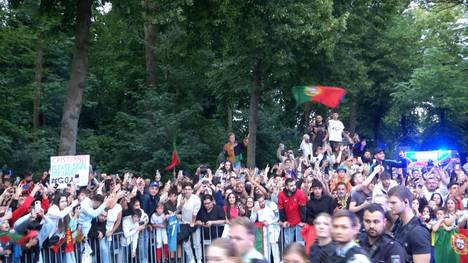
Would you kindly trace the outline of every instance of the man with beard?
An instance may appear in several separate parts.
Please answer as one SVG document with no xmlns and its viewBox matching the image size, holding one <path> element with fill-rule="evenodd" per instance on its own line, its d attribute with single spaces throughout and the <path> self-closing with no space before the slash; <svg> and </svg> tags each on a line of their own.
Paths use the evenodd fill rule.
<svg viewBox="0 0 468 263">
<path fill-rule="evenodd" d="M 336 198 L 335 198 L 337 205 L 336 209 L 340 210 L 344 209 L 348 209 L 351 199 L 349 193 L 347 192 L 347 188 L 345 183 L 343 182 L 339 182 L 336 186 Z"/>
<path fill-rule="evenodd" d="M 310 128 L 310 130 L 313 135 L 313 151 L 315 152 L 318 146 L 323 146 L 324 142 L 328 139 L 328 132 L 327 127 L 323 120 L 322 116 L 318 115 L 315 117 L 315 121 Z"/>
<path fill-rule="evenodd" d="M 373 203 L 368 206 L 364 211 L 364 227 L 366 232 L 361 235 L 360 240 L 360 246 L 366 250 L 373 263 L 374 262 L 386 262 L 390 263 L 401 262 L 406 262 L 406 252 L 402 245 L 385 233 L 387 221 L 384 210 L 380 205 Z"/>
<path fill-rule="evenodd" d="M 306 221 L 306 206 L 307 198 L 305 194 L 301 189 L 297 189 L 296 183 L 292 178 L 288 178 L 285 182 L 286 186 L 283 191 L 278 194 L 278 206 L 280 218 L 280 223 L 284 228 L 285 242 L 285 246 L 294 241 L 294 239 L 299 242 L 303 241 L 302 237 L 300 233 L 301 229 L 304 225 Z"/>
</svg>

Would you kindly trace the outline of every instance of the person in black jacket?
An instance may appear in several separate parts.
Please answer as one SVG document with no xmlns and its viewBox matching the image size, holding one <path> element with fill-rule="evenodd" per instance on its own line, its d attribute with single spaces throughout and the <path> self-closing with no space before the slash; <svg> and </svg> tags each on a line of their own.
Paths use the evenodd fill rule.
<svg viewBox="0 0 468 263">
<path fill-rule="evenodd" d="M 332 215 L 337 205 L 337 201 L 328 195 L 323 193 L 323 185 L 318 179 L 313 179 L 311 187 L 311 196 L 310 200 L 306 203 L 306 212 L 308 223 L 311 224 L 318 214 L 323 212 Z"/>
<path fill-rule="evenodd" d="M 326 263 L 328 258 L 329 258 L 334 254 L 336 247 L 332 241 L 331 232 L 331 216 L 327 213 L 321 213 L 315 218 L 314 222 L 314 226 L 317 237 L 317 239 L 313 246 L 310 249 L 310 257 L 309 259 L 311 263 Z"/>
<path fill-rule="evenodd" d="M 385 211 L 380 205 L 373 203 L 364 209 L 364 226 L 365 230 L 360 237 L 359 245 L 367 251 L 372 262 L 386 262 L 390 263 L 397 262 L 406 262 L 406 251 L 399 242 L 394 239 L 389 235 L 385 233 L 387 220 L 385 216 Z"/>
<path fill-rule="evenodd" d="M 406 177 L 406 174 L 407 160 L 404 156 L 402 152 L 400 152 L 399 159 L 397 160 L 386 160 L 385 157 L 385 150 L 382 148 L 377 148 L 374 153 L 375 163 L 371 165 L 370 170 L 371 174 L 378 165 L 382 165 L 384 169 L 383 173 L 384 172 L 388 172 L 386 173 L 392 174 L 392 168 L 403 168 L 403 176 Z"/>
<path fill-rule="evenodd" d="M 100 258 L 100 262 L 109 262 L 109 248 L 108 243 L 106 237 L 106 226 L 107 212 L 103 211 L 98 217 L 93 219 L 91 228 L 88 234 L 88 239 L 93 240 L 90 244 L 94 244 L 98 247 L 93 248 L 93 251 L 97 251 L 98 253 L 96 256 Z"/>
<path fill-rule="evenodd" d="M 332 257 L 329 257 L 328 262 L 339 263 L 343 262 L 350 263 L 371 263 L 366 251 L 357 244 L 354 240 L 359 232 L 360 226 L 359 220 L 357 216 L 353 213 L 348 210 L 340 210 L 333 214 L 332 223 L 332 233 L 333 239 L 336 245 L 335 252 Z"/>
</svg>

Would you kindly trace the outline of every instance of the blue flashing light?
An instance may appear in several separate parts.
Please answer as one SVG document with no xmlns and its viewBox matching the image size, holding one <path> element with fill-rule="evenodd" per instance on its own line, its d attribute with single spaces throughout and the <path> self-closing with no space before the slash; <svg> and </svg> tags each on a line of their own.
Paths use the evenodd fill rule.
<svg viewBox="0 0 468 263">
<path fill-rule="evenodd" d="M 436 150 L 432 151 L 410 151 L 405 153 L 405 157 L 413 161 L 424 162 L 430 161 L 431 160 L 436 162 L 440 162 L 445 160 L 451 157 L 456 151 L 448 150 Z"/>
</svg>

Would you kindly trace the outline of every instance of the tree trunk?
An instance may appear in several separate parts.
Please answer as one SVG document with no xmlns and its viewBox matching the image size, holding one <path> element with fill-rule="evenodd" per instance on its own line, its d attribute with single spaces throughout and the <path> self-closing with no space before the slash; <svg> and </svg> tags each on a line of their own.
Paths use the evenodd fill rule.
<svg viewBox="0 0 468 263">
<path fill-rule="evenodd" d="M 310 117 L 312 110 L 312 103 L 310 102 L 306 102 L 304 106 L 305 107 L 304 112 L 304 125 L 302 125 L 303 129 L 304 129 L 303 133 L 308 133 L 308 131 L 310 124 Z"/>
<path fill-rule="evenodd" d="M 38 39 L 36 45 L 36 52 L 34 68 L 34 89 L 33 112 L 33 128 L 35 129 L 39 128 L 40 124 L 40 114 L 41 92 L 41 86 L 43 75 L 43 55 L 44 53 L 43 48 L 43 44 L 42 40 Z"/>
<path fill-rule="evenodd" d="M 75 35 L 75 45 L 67 96 L 65 101 L 62 118 L 60 142 L 59 149 L 59 155 L 72 155 L 76 154 L 76 146 L 79 118 L 82 106 L 83 94 L 86 85 L 86 81 L 88 66 L 88 50 L 89 46 L 88 39 L 91 20 L 91 15 L 93 0 L 77 0 L 77 21 Z"/>
<path fill-rule="evenodd" d="M 249 135 L 249 143 L 247 149 L 247 168 L 255 168 L 256 164 L 256 141 L 257 129 L 258 109 L 258 105 L 260 93 L 263 83 L 263 73 L 262 60 L 258 58 L 253 69 L 254 83 L 250 90 L 249 118 L 249 129 L 248 127 Z"/>
<path fill-rule="evenodd" d="M 408 134 L 407 119 L 405 114 L 401 114 L 400 121 L 400 123 L 402 135 L 403 139 L 404 137 L 405 139 Z"/>
<path fill-rule="evenodd" d="M 228 102 L 227 113 L 227 128 L 228 132 L 232 132 L 233 130 L 233 104 L 232 102 Z"/>
<path fill-rule="evenodd" d="M 372 126 L 374 138 L 374 145 L 377 147 L 379 147 L 380 139 L 380 124 L 381 114 L 379 113 L 375 115 L 373 119 L 373 124 Z"/>
<path fill-rule="evenodd" d="M 349 131 L 352 133 L 354 133 L 356 129 L 357 123 L 357 103 L 355 98 L 352 98 L 350 111 L 349 122 Z"/>
<path fill-rule="evenodd" d="M 444 108 L 439 108 L 439 112 L 440 124 L 441 132 L 442 130 L 444 134 L 446 130 L 446 109 Z"/>
<path fill-rule="evenodd" d="M 154 52 L 154 48 L 156 45 L 156 27 L 152 20 L 154 17 L 155 12 L 157 8 L 156 4 L 152 3 L 151 0 L 145 0 L 141 3 L 143 3 L 143 10 L 144 26 L 145 48 L 145 57 L 147 78 L 147 82 L 148 86 L 154 88 L 156 85 L 157 78 L 156 77 L 156 60 Z"/>
</svg>

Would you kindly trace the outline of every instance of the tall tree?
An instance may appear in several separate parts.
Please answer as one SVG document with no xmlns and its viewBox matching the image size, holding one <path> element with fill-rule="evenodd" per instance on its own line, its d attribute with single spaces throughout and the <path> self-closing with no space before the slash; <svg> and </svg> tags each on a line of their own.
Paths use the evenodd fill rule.
<svg viewBox="0 0 468 263">
<path fill-rule="evenodd" d="M 146 68 L 147 78 L 147 86 L 154 88 L 156 85 L 157 80 L 156 65 L 156 57 L 155 53 L 156 41 L 156 28 L 155 17 L 156 13 L 159 8 L 158 4 L 153 0 L 143 0 L 142 2 L 144 23 L 145 55 Z"/>
<path fill-rule="evenodd" d="M 93 2 L 92 0 L 76 0 L 77 4 L 75 40 L 75 45 L 67 95 L 63 110 L 59 149 L 59 155 L 72 155 L 76 154 L 76 145 L 78 130 L 78 123 L 82 106 L 83 98 L 83 93 L 86 86 L 86 81 L 88 68 L 89 30 L 90 30 L 92 6 Z"/>
<path fill-rule="evenodd" d="M 34 90 L 33 113 L 33 128 L 39 128 L 40 124 L 40 114 L 41 94 L 41 90 L 43 74 L 44 53 L 43 44 L 43 40 L 38 39 L 36 43 L 36 52 L 34 64 Z"/>
</svg>

